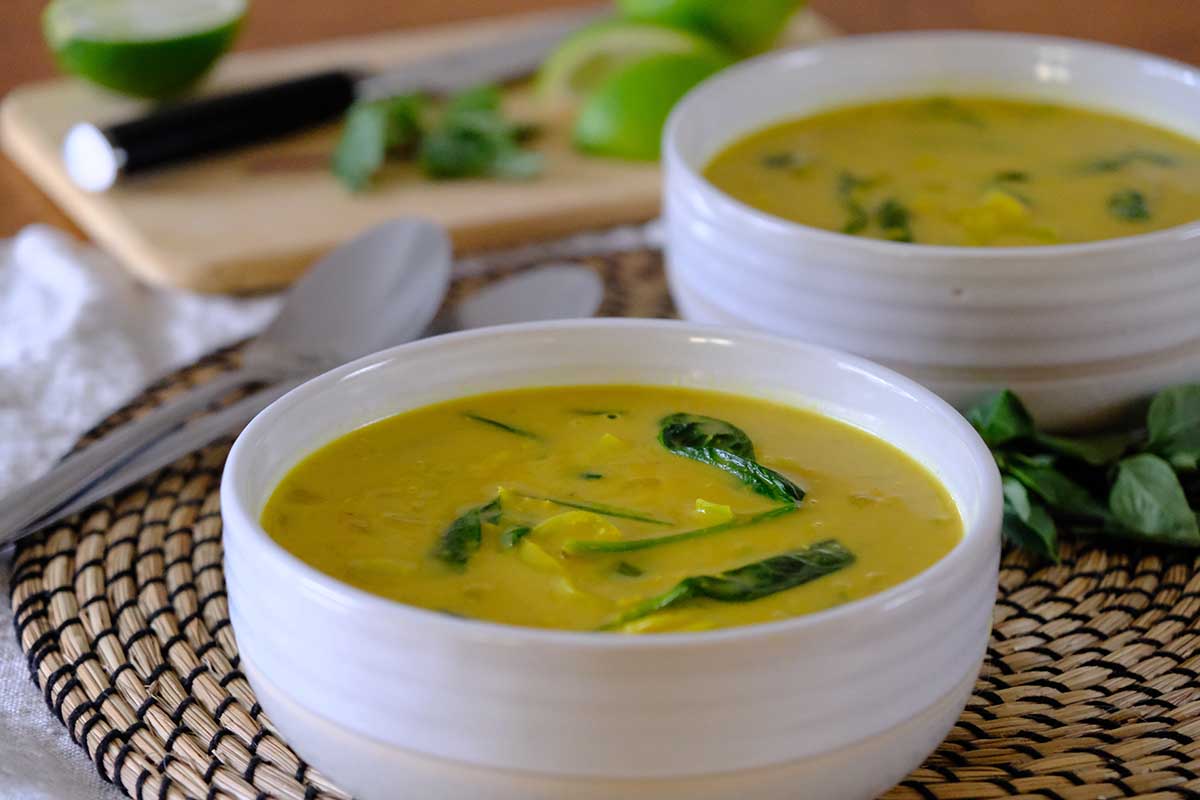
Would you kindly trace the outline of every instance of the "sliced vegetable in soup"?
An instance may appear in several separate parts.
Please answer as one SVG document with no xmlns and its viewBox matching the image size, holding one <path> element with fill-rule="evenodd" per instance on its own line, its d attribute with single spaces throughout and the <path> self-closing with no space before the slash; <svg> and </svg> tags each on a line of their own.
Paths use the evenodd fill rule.
<svg viewBox="0 0 1200 800">
<path fill-rule="evenodd" d="M 904 453 L 865 432 L 809 411 L 727 394 L 674 388 L 599 386 L 521 390 L 471 397 L 411 411 L 359 429 L 317 451 L 293 469 L 276 488 L 261 517 L 270 536 L 305 562 L 349 584 L 401 602 L 458 616 L 525 626 L 626 632 L 693 631 L 771 621 L 820 610 L 872 594 L 912 577 L 944 556 L 962 536 L 962 525 L 955 504 L 938 481 Z"/>
<path fill-rule="evenodd" d="M 713 159 L 704 174 L 717 187 L 759 210 L 812 226 L 867 237 L 924 244 L 1015 246 L 1093 241 L 1152 231 L 1200 220 L 1200 142 L 1121 116 L 1065 106 L 978 97 L 925 97 L 846 107 L 769 127 L 737 141 Z"/>
</svg>

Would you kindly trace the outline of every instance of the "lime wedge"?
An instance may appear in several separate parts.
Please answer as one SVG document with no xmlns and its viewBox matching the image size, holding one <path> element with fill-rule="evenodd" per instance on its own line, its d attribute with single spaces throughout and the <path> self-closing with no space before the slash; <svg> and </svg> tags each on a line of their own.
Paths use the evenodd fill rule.
<svg viewBox="0 0 1200 800">
<path fill-rule="evenodd" d="M 631 19 L 653 22 L 685 29 L 707 36 L 742 54 L 758 52 L 770 46 L 783 30 L 792 14 L 803 5 L 803 0 L 617 0 L 620 13 Z"/>
<path fill-rule="evenodd" d="M 695 85 L 729 64 L 731 59 L 720 55 L 667 53 L 649 56 L 618 69 L 600 84 L 585 101 L 576 120 L 574 140 L 577 147 L 589 153 L 635 159 L 653 160 L 659 157 L 662 127 L 675 103 Z"/>
<path fill-rule="evenodd" d="M 162 98 L 180 93 L 201 78 L 233 41 L 245 12 L 246 0 L 52 0 L 43 12 L 43 33 L 61 68 L 115 91 L 139 97 Z"/>
<path fill-rule="evenodd" d="M 569 107 L 577 103 L 616 70 L 645 56 L 658 53 L 694 54 L 725 57 L 720 47 L 705 38 L 689 32 L 657 24 L 622 20 L 603 20 L 592 24 L 568 36 L 545 61 L 537 77 L 536 89 L 541 100 L 551 107 Z"/>
</svg>

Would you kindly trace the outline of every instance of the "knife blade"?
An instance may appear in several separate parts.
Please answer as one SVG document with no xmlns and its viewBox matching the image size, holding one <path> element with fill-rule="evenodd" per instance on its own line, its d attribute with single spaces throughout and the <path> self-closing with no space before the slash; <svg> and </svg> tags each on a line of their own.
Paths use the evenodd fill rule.
<svg viewBox="0 0 1200 800">
<path fill-rule="evenodd" d="M 354 103 L 414 92 L 449 93 L 484 83 L 502 83 L 531 74 L 563 37 L 606 14 L 601 8 L 562 14 L 519 35 L 474 48 L 404 63 L 378 73 L 346 68 L 329 70 L 283 81 L 167 106 L 144 116 L 102 128 L 86 121 L 73 126 L 63 139 L 62 156 L 67 175 L 80 189 L 102 193 L 124 177 L 284 136 L 336 119 Z"/>
</svg>

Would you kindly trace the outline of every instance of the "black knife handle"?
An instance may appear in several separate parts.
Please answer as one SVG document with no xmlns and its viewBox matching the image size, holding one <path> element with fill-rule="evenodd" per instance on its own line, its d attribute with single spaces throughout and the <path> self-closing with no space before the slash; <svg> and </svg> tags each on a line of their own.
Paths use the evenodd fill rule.
<svg viewBox="0 0 1200 800">
<path fill-rule="evenodd" d="M 340 70 L 324 72 L 273 84 L 166 106 L 145 116 L 99 130 L 85 123 L 71 130 L 64 143 L 64 157 L 69 174 L 82 186 L 96 192 L 107 188 L 119 175 L 128 175 L 278 137 L 337 118 L 355 101 L 355 87 L 362 74 Z M 96 165 L 109 156 L 113 163 Z M 111 155 L 103 152 L 105 142 L 111 149 Z M 111 171 L 112 177 L 107 182 L 101 179 Z"/>
</svg>

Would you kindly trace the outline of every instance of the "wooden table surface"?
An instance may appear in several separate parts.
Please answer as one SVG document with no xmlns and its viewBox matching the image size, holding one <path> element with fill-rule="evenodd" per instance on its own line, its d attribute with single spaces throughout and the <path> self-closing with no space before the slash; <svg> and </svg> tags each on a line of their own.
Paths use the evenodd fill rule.
<svg viewBox="0 0 1200 800">
<path fill-rule="evenodd" d="M 1049 33 L 1121 44 L 1200 64 L 1200 0 L 915 0 L 811 0 L 812 6 L 849 33 L 928 28 L 971 28 Z M 338 0 L 336 15 L 323 0 L 251 0 L 252 10 L 245 30 L 237 45 L 239 49 L 271 47 L 386 29 L 408 27 L 536 9 L 591 4 L 581 0 L 410 0 L 386 4 L 375 0 Z M 0 33 L 0 95 L 22 83 L 54 75 L 54 70 L 40 34 L 38 17 L 45 0 L 0 0 L 5 7 Z M 0 156 L 0 237 L 10 236 L 26 224 L 39 221 L 78 231 L 8 160 Z"/>
</svg>

